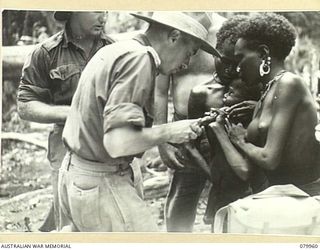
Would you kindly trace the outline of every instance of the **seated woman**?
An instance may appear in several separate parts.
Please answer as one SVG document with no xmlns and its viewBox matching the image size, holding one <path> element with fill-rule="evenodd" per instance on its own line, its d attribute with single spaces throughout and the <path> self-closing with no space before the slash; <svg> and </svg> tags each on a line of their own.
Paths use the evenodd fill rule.
<svg viewBox="0 0 320 250">
<path fill-rule="evenodd" d="M 235 46 L 235 56 L 238 61 L 237 70 L 242 80 L 250 85 L 263 84 L 263 91 L 254 112 L 253 119 L 246 130 L 240 125 L 229 125 L 226 133 L 222 118 L 209 125 L 219 140 L 224 152 L 229 151 L 229 161 L 240 161 L 239 167 L 244 173 L 253 168 L 263 169 L 271 185 L 293 184 L 311 195 L 320 195 L 320 146 L 316 140 L 314 133 L 314 128 L 317 123 L 317 118 L 315 102 L 308 87 L 300 77 L 284 70 L 284 61 L 290 52 L 295 43 L 296 34 L 293 26 L 282 16 L 271 13 L 264 13 L 251 17 L 247 23 L 240 25 L 240 37 Z"/>
</svg>

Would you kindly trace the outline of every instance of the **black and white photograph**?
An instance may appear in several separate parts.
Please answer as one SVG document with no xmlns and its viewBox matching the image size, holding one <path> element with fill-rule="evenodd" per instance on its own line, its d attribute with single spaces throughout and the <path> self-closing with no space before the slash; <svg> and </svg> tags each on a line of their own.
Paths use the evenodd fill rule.
<svg viewBox="0 0 320 250">
<path fill-rule="evenodd" d="M 151 11 L 2 9 L 2 106 L 0 192 L 0 233 L 30 233 L 110 232 L 224 234 L 320 236 L 320 11 L 198 11 Z"/>
</svg>

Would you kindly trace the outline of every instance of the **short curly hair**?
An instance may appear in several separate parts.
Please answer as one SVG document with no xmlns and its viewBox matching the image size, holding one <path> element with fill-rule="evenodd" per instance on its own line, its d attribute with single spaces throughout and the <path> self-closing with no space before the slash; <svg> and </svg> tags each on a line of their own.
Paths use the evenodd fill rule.
<svg viewBox="0 0 320 250">
<path fill-rule="evenodd" d="M 296 31 L 293 25 L 283 16 L 278 14 L 272 13 L 260 13 L 253 16 L 246 22 L 239 25 L 239 29 L 240 37 L 248 41 L 249 43 L 249 47 L 253 48 L 260 44 L 266 44 L 270 49 L 270 55 L 279 59 L 285 59 L 289 54 L 292 48 L 295 44 L 296 36 L 297 36 Z"/>
<path fill-rule="evenodd" d="M 247 21 L 249 17 L 245 15 L 236 15 L 232 17 L 223 22 L 223 23 L 216 35 L 217 38 L 216 47 L 217 50 L 221 51 L 225 43 L 232 44 L 230 45 L 235 45 L 235 44 L 238 39 L 239 35 L 239 31 L 238 26 L 243 23 Z"/>
</svg>

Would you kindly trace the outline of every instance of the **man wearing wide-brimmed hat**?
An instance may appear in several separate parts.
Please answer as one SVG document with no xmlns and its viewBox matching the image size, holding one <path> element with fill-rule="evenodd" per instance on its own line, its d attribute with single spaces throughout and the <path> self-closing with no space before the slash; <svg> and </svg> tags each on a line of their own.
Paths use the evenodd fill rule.
<svg viewBox="0 0 320 250">
<path fill-rule="evenodd" d="M 186 120 L 152 127 L 155 79 L 158 73 L 170 74 L 188 66 L 191 57 L 201 48 L 212 54 L 217 54 L 216 50 L 206 41 L 207 33 L 206 28 L 193 18 L 180 12 L 155 12 L 152 17 L 134 14 L 134 16 L 151 23 L 146 32 L 130 40 L 115 43 L 100 50 L 87 65 L 80 79 L 78 87 L 73 99 L 70 112 L 63 133 L 63 139 L 69 150 L 62 164 L 60 171 L 59 195 L 63 212 L 73 223 L 73 229 L 80 231 L 157 231 L 157 226 L 143 199 L 141 172 L 137 165 L 131 163 L 135 156 L 154 146 L 167 142 L 174 143 L 182 143 L 198 137 L 202 131 L 197 120 Z"/>
<path fill-rule="evenodd" d="M 54 123 L 53 131 L 50 133 L 49 140 L 48 157 L 52 171 L 52 181 L 54 197 L 54 205 L 51 210 L 40 231 L 48 231 L 55 230 L 58 225 L 58 197 L 57 193 L 58 171 L 66 151 L 61 139 L 63 127 L 68 113 L 69 113 L 71 101 L 79 80 L 82 71 L 92 56 L 103 46 L 112 42 L 112 40 L 104 34 L 104 26 L 106 22 L 106 12 L 76 12 L 65 11 L 54 13 L 54 18 L 58 21 L 65 23 L 65 29 L 51 37 L 35 48 L 34 50 L 28 57 L 23 68 L 21 80 L 18 92 L 18 109 L 20 116 L 24 119 L 41 123 Z"/>
</svg>

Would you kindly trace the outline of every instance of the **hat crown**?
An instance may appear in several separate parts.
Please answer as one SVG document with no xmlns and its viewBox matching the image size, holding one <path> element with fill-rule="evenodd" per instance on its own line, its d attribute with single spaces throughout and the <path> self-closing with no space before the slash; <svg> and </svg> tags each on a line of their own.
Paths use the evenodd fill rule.
<svg viewBox="0 0 320 250">
<path fill-rule="evenodd" d="M 171 27 L 179 30 L 183 32 L 200 38 L 205 40 L 207 38 L 208 32 L 208 31 L 204 25 L 200 23 L 197 19 L 191 16 L 181 12 L 154 12 L 152 18 L 158 22 Z"/>
<path fill-rule="evenodd" d="M 152 17 L 147 16 L 138 14 L 130 13 L 134 16 L 147 22 L 151 24 L 155 23 L 166 26 L 170 28 L 179 30 L 184 33 L 188 35 L 193 39 L 200 43 L 200 48 L 205 51 L 209 53 L 218 57 L 221 57 L 220 53 L 217 51 L 211 43 L 207 41 L 208 31 L 211 25 L 211 20 L 208 14 L 204 12 L 203 13 L 197 12 L 192 13 L 192 17 L 182 12 L 169 12 L 163 11 L 161 12 L 154 12 Z"/>
<path fill-rule="evenodd" d="M 201 24 L 208 32 L 212 25 L 212 19 L 207 12 L 182 12 L 185 14 L 192 17 L 193 18 Z"/>
</svg>

